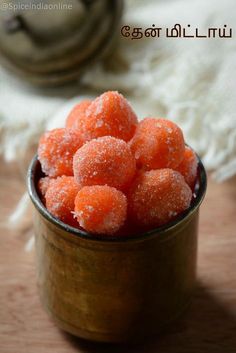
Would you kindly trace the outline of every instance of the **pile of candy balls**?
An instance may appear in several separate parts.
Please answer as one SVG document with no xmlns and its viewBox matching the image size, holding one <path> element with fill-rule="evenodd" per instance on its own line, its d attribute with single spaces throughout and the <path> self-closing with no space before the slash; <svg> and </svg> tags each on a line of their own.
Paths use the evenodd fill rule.
<svg viewBox="0 0 236 353">
<path fill-rule="evenodd" d="M 60 128 L 45 132 L 40 139 L 38 147 L 38 159 L 41 165 L 43 176 L 39 179 L 37 187 L 40 198 L 47 209 L 54 217 L 71 226 L 101 236 L 124 236 L 141 229 L 148 230 L 167 224 L 190 207 L 197 178 L 198 160 L 194 151 L 185 145 L 184 137 L 180 128 L 173 122 L 167 119 L 150 117 L 144 119 L 139 122 L 135 113 L 125 98 L 117 92 L 111 91 L 104 93 L 92 101 L 88 100 L 83 101 L 76 105 L 66 119 L 65 128 Z"/>
</svg>

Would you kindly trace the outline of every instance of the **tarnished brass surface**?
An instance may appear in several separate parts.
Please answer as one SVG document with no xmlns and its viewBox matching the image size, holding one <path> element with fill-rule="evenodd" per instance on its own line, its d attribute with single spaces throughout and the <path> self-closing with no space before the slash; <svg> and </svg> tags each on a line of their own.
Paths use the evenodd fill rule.
<svg viewBox="0 0 236 353">
<path fill-rule="evenodd" d="M 29 169 L 28 183 L 30 195 L 35 206 L 35 213 L 34 217 L 36 242 L 37 272 L 40 296 L 43 304 L 46 309 L 61 328 L 73 334 L 90 340 L 112 342 L 135 341 L 157 333 L 165 326 L 179 316 L 188 304 L 195 285 L 198 221 L 198 210 L 206 189 L 206 178 L 204 168 L 200 163 L 199 182 L 200 186 L 196 200 L 189 211 L 181 218 L 167 227 L 163 227 L 131 238 L 106 240 L 93 238 L 87 233 L 65 226 L 50 215 L 41 204 L 34 187 L 36 181 L 39 176 L 39 164 L 35 158 Z"/>
</svg>

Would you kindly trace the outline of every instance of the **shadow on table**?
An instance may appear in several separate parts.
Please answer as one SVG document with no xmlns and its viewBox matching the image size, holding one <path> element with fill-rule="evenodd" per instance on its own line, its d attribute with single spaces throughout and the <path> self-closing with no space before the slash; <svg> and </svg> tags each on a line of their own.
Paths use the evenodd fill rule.
<svg viewBox="0 0 236 353">
<path fill-rule="evenodd" d="M 192 304 L 185 316 L 169 328 L 168 332 L 156 337 L 151 341 L 136 345 L 125 345 L 93 343 L 79 339 L 68 334 L 64 334 L 66 339 L 74 348 L 87 353 L 102 353 L 109 352 L 116 353 L 120 352 L 125 353 L 155 353 L 159 352 L 166 353 L 170 352 L 181 353 L 236 353 L 236 316 L 231 313 L 224 307 L 223 303 L 218 302 L 217 298 L 212 294 L 199 282 Z"/>
</svg>

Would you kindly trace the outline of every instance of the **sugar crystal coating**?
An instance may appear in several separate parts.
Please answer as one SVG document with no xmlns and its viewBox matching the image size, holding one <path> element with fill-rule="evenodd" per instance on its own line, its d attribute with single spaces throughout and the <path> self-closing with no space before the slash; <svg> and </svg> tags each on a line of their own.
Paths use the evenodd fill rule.
<svg viewBox="0 0 236 353">
<path fill-rule="evenodd" d="M 46 192 L 50 184 L 56 179 L 48 177 L 47 177 L 43 177 L 39 179 L 37 186 L 38 191 L 39 195 L 40 196 L 43 203 L 45 204 L 45 198 Z"/>
<path fill-rule="evenodd" d="M 75 198 L 77 194 L 81 187 L 75 182 L 74 177 L 66 176 L 61 176 L 54 180 L 49 186 L 46 192 L 45 198 L 46 200 L 46 207 L 49 212 L 55 217 L 68 224 L 74 226 L 78 223 L 76 222 L 73 216 Z"/>
<path fill-rule="evenodd" d="M 175 170 L 179 171 L 184 177 L 187 184 L 193 189 L 196 181 L 197 176 L 197 172 L 198 162 L 197 157 L 195 153 L 191 148 L 187 147 L 185 148 L 184 157 L 182 161 L 178 167 Z"/>
<path fill-rule="evenodd" d="M 97 185 L 93 186 L 85 186 L 79 191 L 75 199 L 75 216 L 81 227 L 83 227 L 86 231 L 97 234 L 110 235 L 114 234 L 121 228 L 125 221 L 127 212 L 127 203 L 126 196 L 120 191 L 112 187 L 106 185 L 102 186 Z"/>
<path fill-rule="evenodd" d="M 49 177 L 43 177 L 39 179 L 38 184 L 38 188 L 40 195 L 45 196 L 47 190 L 52 179 Z"/>
<path fill-rule="evenodd" d="M 170 169 L 157 169 L 159 170 L 141 171 L 138 175 L 129 191 L 128 198 L 128 211 L 130 219 L 134 221 L 141 226 L 148 227 L 150 228 L 160 226 L 174 219 L 179 214 L 187 209 L 190 205 L 192 197 L 192 193 L 191 190 L 180 173 Z"/>
<path fill-rule="evenodd" d="M 69 176 L 73 175 L 73 156 L 76 151 L 83 145 L 83 141 L 79 132 L 74 129 L 69 129 L 61 128 L 59 129 L 55 129 L 44 133 L 40 139 L 38 149 L 38 158 L 41 164 L 42 169 L 45 174 L 51 177 L 55 177 L 63 175 Z"/>
<path fill-rule="evenodd" d="M 84 100 L 82 101 L 74 107 L 68 116 L 66 120 L 66 128 L 77 128 L 78 130 L 79 120 L 81 119 L 85 119 L 85 116 L 87 108 L 90 106 L 91 102 L 90 100 Z"/>
<path fill-rule="evenodd" d="M 104 185 L 106 184 L 117 188 L 123 190 L 129 186 L 135 174 L 136 168 L 135 160 L 127 143 L 122 140 L 109 136 L 105 136 L 88 142 L 78 150 L 74 156 L 73 164 L 74 174 L 76 181 L 83 186 L 96 185 Z"/>
<path fill-rule="evenodd" d="M 158 118 L 160 119 L 152 118 L 146 118 L 140 122 L 136 130 L 136 132 L 133 138 L 130 142 L 131 149 L 137 161 L 137 165 L 141 168 L 148 170 L 162 168 L 174 168 L 178 166 L 183 159 L 185 147 L 183 134 L 180 128 L 174 123 L 166 119 Z"/>
<path fill-rule="evenodd" d="M 86 114 L 82 116 L 77 122 L 77 127 L 83 135 L 84 139 L 88 141 L 92 139 L 104 136 L 111 136 L 128 141 L 133 137 L 136 128 L 137 122 L 137 117 L 133 111 L 131 107 L 127 101 L 122 95 L 117 92 L 110 91 L 104 93 L 93 101 L 86 110 Z"/>
</svg>

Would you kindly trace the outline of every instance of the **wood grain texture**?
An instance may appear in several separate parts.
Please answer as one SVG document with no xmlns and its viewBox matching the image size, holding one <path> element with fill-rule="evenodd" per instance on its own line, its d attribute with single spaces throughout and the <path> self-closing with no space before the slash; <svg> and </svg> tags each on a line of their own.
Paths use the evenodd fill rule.
<svg viewBox="0 0 236 353">
<path fill-rule="evenodd" d="M 184 353 L 236 353 L 236 347 L 236 222 L 236 177 L 221 185 L 210 180 L 206 198 L 201 208 L 198 265 L 198 286 L 192 305 L 184 318 L 171 328 L 170 332 L 142 345 L 134 346 L 114 346 L 102 344 L 94 344 L 74 338 L 60 331 L 48 317 L 41 307 L 39 300 L 35 281 L 34 252 L 29 253 L 24 250 L 25 244 L 30 237 L 31 231 L 26 220 L 25 224 L 19 231 L 7 229 L 4 223 L 14 205 L 18 200 L 25 188 L 24 183 L 16 166 L 6 166 L 1 163 L 0 192 L 1 209 L 0 216 L 1 233 L 0 238 L 0 353 L 50 353 L 54 352 L 61 353 L 85 352 L 89 353 L 112 352 L 169 353 L 167 352 Z"/>
</svg>

